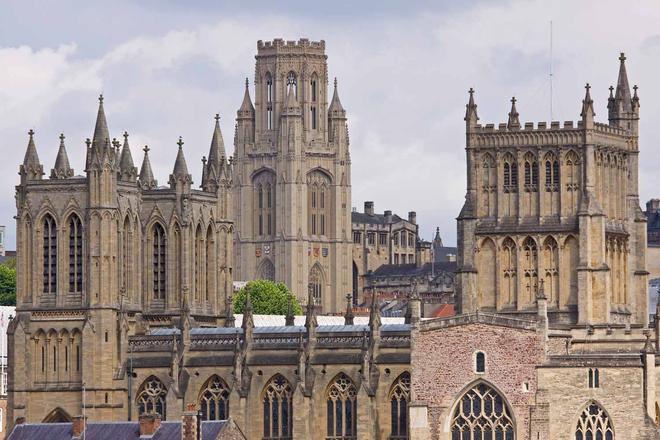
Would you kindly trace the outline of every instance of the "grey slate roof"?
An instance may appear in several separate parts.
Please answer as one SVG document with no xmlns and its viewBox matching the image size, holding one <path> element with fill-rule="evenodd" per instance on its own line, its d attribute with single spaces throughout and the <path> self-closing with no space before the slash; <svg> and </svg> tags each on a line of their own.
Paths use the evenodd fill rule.
<svg viewBox="0 0 660 440">
<path fill-rule="evenodd" d="M 418 268 L 416 264 L 401 264 L 397 265 L 393 264 L 382 265 L 373 272 L 372 276 L 381 277 L 394 277 L 398 276 L 403 277 L 430 275 L 433 271 L 436 275 L 442 272 L 455 272 L 457 266 L 455 261 L 451 262 L 445 262 L 426 263 Z"/>
<path fill-rule="evenodd" d="M 363 213 L 357 212 L 351 212 L 351 219 L 352 223 L 378 224 L 387 224 L 384 214 L 375 214 L 371 215 Z M 393 213 L 391 223 L 397 223 L 404 220 L 396 214 Z"/>
<path fill-rule="evenodd" d="M 6 440 L 72 440 L 72 423 L 40 423 L 38 424 L 27 424 L 17 425 Z M 87 424 L 86 437 L 91 440 L 140 440 L 138 421 L 132 422 L 91 422 Z M 181 440 L 181 423 L 162 421 L 159 429 L 151 439 L 156 440 Z M 215 440 L 226 421 L 203 421 L 202 426 L 202 439 Z"/>
</svg>

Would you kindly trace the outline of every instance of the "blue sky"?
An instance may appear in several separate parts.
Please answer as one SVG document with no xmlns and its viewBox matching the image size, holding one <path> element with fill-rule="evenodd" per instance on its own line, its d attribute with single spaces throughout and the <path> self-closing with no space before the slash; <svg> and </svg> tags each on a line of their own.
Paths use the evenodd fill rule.
<svg viewBox="0 0 660 440">
<path fill-rule="evenodd" d="M 659 195 L 660 131 L 652 130 L 660 115 L 660 29 L 660 7 L 656 2 L 582 1 L 340 1 L 311 3 L 307 1 L 257 2 L 169 1 L 5 1 L 0 2 L 0 168 L 0 224 L 8 225 L 8 247 L 14 243 L 14 186 L 18 181 L 17 170 L 25 149 L 28 129 L 35 128 L 38 151 L 47 174 L 53 165 L 61 131 L 66 135 L 68 154 L 77 174 L 83 171 L 84 139 L 92 134 L 98 94 L 103 92 L 112 137 L 129 130 L 134 159 L 141 163 L 141 145 L 150 144 L 156 178 L 164 184 L 175 160 L 177 136 L 184 136 L 186 157 L 195 182 L 200 183 L 202 155 L 208 152 L 214 113 L 220 113 L 224 138 L 229 144 L 233 136 L 234 117 L 242 99 L 244 77 L 253 78 L 256 40 L 311 38 L 326 40 L 330 77 L 338 76 L 341 100 L 348 112 L 353 169 L 353 206 L 361 208 L 364 200 L 373 200 L 379 213 L 389 208 L 402 215 L 416 209 L 423 237 L 430 238 L 437 225 L 448 244 L 455 243 L 455 220 L 464 200 L 465 176 L 463 119 L 468 88 L 474 86 L 482 124 L 505 122 L 511 96 L 516 95 L 521 121 L 550 121 L 549 54 L 549 21 L 554 21 L 554 120 L 578 120 L 585 83 L 590 81 L 598 120 L 606 120 L 607 87 L 616 81 L 619 51 L 627 53 L 629 81 L 640 86 L 641 110 L 641 157 L 640 188 L 642 201 Z"/>
</svg>

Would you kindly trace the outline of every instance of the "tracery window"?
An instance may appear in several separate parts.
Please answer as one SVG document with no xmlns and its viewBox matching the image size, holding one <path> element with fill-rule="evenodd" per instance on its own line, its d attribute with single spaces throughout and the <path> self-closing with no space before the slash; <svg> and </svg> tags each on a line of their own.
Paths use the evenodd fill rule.
<svg viewBox="0 0 660 440">
<path fill-rule="evenodd" d="M 504 171 L 503 180 L 504 192 L 509 193 L 513 193 L 517 192 L 518 178 L 518 172 L 517 165 L 515 159 L 511 154 L 507 154 L 504 159 Z"/>
<path fill-rule="evenodd" d="M 123 227 L 122 240 L 121 244 L 122 248 L 121 278 L 121 286 L 125 293 L 129 294 L 130 298 L 129 285 L 129 272 L 131 265 L 130 261 L 132 252 L 132 247 L 130 229 L 131 229 L 129 216 L 126 216 Z"/>
<path fill-rule="evenodd" d="M 352 440 L 356 438 L 357 434 L 357 390 L 352 380 L 345 373 L 340 373 L 331 384 L 327 392 L 327 434 L 326 439 L 331 440 Z"/>
<path fill-rule="evenodd" d="M 308 233 L 312 235 L 326 236 L 328 226 L 326 220 L 331 218 L 329 209 L 331 204 L 328 198 L 328 194 L 331 182 L 329 177 L 323 172 L 317 170 L 310 173 L 307 178 L 308 186 Z"/>
<path fill-rule="evenodd" d="M 69 218 L 69 292 L 74 293 L 82 293 L 83 279 L 83 237 L 82 224 L 80 218 L 74 214 Z"/>
<path fill-rule="evenodd" d="M 526 153 L 524 157 L 524 176 L 525 190 L 528 192 L 533 192 L 538 190 L 538 164 L 534 156 L 530 153 Z"/>
<path fill-rule="evenodd" d="M 500 394 L 485 383 L 478 383 L 463 395 L 454 412 L 451 425 L 452 440 L 515 440 L 514 427 L 511 410 Z"/>
<path fill-rule="evenodd" d="M 263 405 L 264 439 L 292 439 L 293 416 L 292 393 L 292 388 L 288 381 L 281 375 L 278 374 L 269 381 L 264 390 L 262 399 Z"/>
<path fill-rule="evenodd" d="M 614 440 L 614 432 L 611 421 L 609 416 L 600 405 L 594 402 L 590 402 L 579 416 L 575 432 L 575 440 Z"/>
<path fill-rule="evenodd" d="M 258 279 L 268 280 L 275 281 L 275 269 L 274 265 L 270 259 L 265 259 L 259 267 L 259 274 Z"/>
<path fill-rule="evenodd" d="M 507 305 L 511 305 L 515 303 L 517 294 L 517 252 L 516 245 L 511 238 L 507 237 L 502 244 L 502 258 L 503 290 L 503 302 Z"/>
<path fill-rule="evenodd" d="M 538 273 L 537 269 L 538 265 L 538 252 L 536 242 L 531 237 L 527 237 L 523 243 L 523 273 L 526 292 L 525 292 L 527 303 L 531 302 L 535 300 L 538 289 Z"/>
<path fill-rule="evenodd" d="M 139 414 L 159 414 L 164 421 L 166 418 L 166 398 L 167 390 L 162 382 L 156 376 L 149 376 L 142 385 L 138 393 L 136 400 L 138 408 Z"/>
<path fill-rule="evenodd" d="M 545 181 L 546 191 L 551 192 L 555 192 L 559 190 L 559 177 L 560 173 L 559 168 L 559 163 L 556 157 L 553 153 L 548 153 L 545 157 Z"/>
<path fill-rule="evenodd" d="M 205 384 L 202 392 L 200 396 L 200 408 L 202 415 L 202 420 L 226 420 L 229 415 L 229 401 L 230 391 L 226 382 L 217 375 L 212 375 Z"/>
<path fill-rule="evenodd" d="M 255 218 L 255 235 L 262 237 L 269 237 L 274 234 L 275 224 L 275 195 L 274 191 L 275 187 L 275 176 L 273 172 L 269 171 L 263 171 L 254 178 L 253 183 L 255 190 L 255 196 L 256 202 L 254 206 Z"/>
<path fill-rule="evenodd" d="M 317 105 L 316 107 L 317 99 L 317 92 L 318 94 L 317 85 L 317 79 L 315 73 L 310 83 L 311 87 L 311 96 L 312 106 L 310 107 L 311 127 L 315 131 L 317 128 Z"/>
<path fill-rule="evenodd" d="M 203 291 L 205 291 L 205 283 L 204 279 L 205 277 L 204 262 L 206 259 L 204 253 L 205 248 L 201 226 L 198 224 L 195 234 L 195 243 L 194 250 L 195 266 L 194 264 L 195 272 L 195 289 L 194 294 L 196 300 L 201 300 Z"/>
<path fill-rule="evenodd" d="M 164 300 L 166 288 L 166 238 L 164 229 L 161 224 L 156 223 L 153 229 L 153 298 L 159 300 Z"/>
<path fill-rule="evenodd" d="M 389 395 L 391 406 L 391 429 L 390 440 L 405 440 L 409 438 L 408 425 L 408 406 L 410 399 L 410 373 L 404 371 L 396 380 L 392 386 Z"/>
<path fill-rule="evenodd" d="M 309 278 L 309 283 L 308 287 L 314 300 L 314 305 L 318 306 L 321 304 L 322 296 L 322 275 L 321 270 L 318 265 L 314 265 L 310 271 Z"/>
<path fill-rule="evenodd" d="M 559 292 L 559 255 L 557 241 L 552 237 L 550 236 L 545 239 L 543 251 L 544 255 L 544 287 L 545 293 L 549 300 L 549 303 L 556 306 L 558 304 Z"/>
<path fill-rule="evenodd" d="M 43 293 L 55 295 L 57 291 L 57 227 L 54 219 L 50 214 L 46 214 L 43 221 Z"/>
</svg>

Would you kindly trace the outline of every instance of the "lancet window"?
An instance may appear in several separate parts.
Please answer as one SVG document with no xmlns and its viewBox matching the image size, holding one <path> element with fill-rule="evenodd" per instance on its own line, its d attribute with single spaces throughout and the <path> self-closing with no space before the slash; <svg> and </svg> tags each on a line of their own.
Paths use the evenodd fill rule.
<svg viewBox="0 0 660 440">
<path fill-rule="evenodd" d="M 57 227 L 54 218 L 49 214 L 44 216 L 43 225 L 43 293 L 48 294 L 55 295 L 57 291 Z"/>
<path fill-rule="evenodd" d="M 391 407 L 391 429 L 390 440 L 406 440 L 409 438 L 408 423 L 408 405 L 410 401 L 410 373 L 406 372 L 398 377 L 392 386 L 389 396 Z"/>
<path fill-rule="evenodd" d="M 153 253 L 152 257 L 153 263 L 153 298 L 159 300 L 165 300 L 166 284 L 166 240 L 165 231 L 161 224 L 156 223 L 153 229 Z"/>
<path fill-rule="evenodd" d="M 83 283 L 83 237 L 82 224 L 80 218 L 74 214 L 70 217 L 68 226 L 69 230 L 69 292 L 74 293 L 82 293 Z"/>
</svg>

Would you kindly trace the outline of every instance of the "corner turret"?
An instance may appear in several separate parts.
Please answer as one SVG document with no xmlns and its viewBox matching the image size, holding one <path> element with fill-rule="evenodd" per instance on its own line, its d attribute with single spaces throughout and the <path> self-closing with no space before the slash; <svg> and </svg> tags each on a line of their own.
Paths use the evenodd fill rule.
<svg viewBox="0 0 660 440">
<path fill-rule="evenodd" d="M 138 185 L 144 190 L 149 190 L 157 188 L 157 182 L 154 177 L 150 162 L 148 153 L 150 149 L 145 145 L 143 149 L 144 153 L 143 161 L 140 172 Z"/>
<path fill-rule="evenodd" d="M 468 92 L 469 94 L 469 100 L 466 106 L 466 114 L 464 120 L 466 123 L 466 127 L 467 131 L 470 131 L 476 127 L 479 119 L 477 113 L 477 106 L 474 100 L 474 89 L 470 88 Z"/>
</svg>

